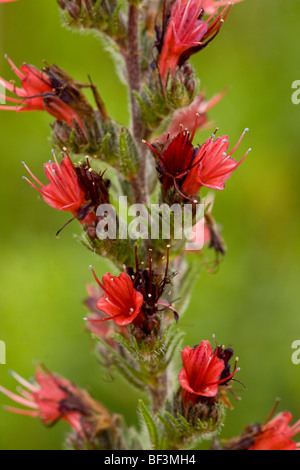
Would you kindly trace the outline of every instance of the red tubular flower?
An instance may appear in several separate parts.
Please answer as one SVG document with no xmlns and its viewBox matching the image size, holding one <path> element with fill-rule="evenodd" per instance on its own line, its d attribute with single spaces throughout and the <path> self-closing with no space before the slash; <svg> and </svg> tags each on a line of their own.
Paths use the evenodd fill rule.
<svg viewBox="0 0 300 470">
<path fill-rule="evenodd" d="M 102 289 L 104 293 L 97 302 L 97 308 L 109 317 L 104 319 L 104 320 L 108 320 L 112 319 L 118 326 L 124 326 L 132 323 L 137 317 L 140 314 L 144 301 L 143 295 L 136 290 L 134 288 L 132 281 L 126 272 L 120 274 L 119 277 L 113 276 L 109 273 L 105 274 L 102 279 L 102 284 L 98 279 L 92 267 L 90 267 L 98 284 Z M 103 320 L 95 320 L 89 319 L 89 321 L 94 321 L 98 322 Z"/>
<path fill-rule="evenodd" d="M 203 185 L 211 189 L 222 190 L 225 188 L 225 182 L 243 161 L 251 149 L 248 150 L 242 159 L 238 162 L 231 157 L 240 144 L 244 136 L 248 129 L 245 130 L 237 144 L 231 152 L 227 154 L 229 144 L 228 137 L 224 136 L 215 140 L 215 134 L 200 147 L 194 148 L 192 142 L 198 125 L 197 123 L 199 116 L 197 116 L 192 135 L 189 131 L 181 129 L 178 135 L 164 144 L 160 153 L 155 147 L 144 141 L 154 153 L 157 161 L 157 168 L 165 193 L 172 187 L 184 198 L 197 202 L 195 198 Z"/>
<path fill-rule="evenodd" d="M 219 385 L 227 383 L 239 369 L 235 369 L 233 373 L 228 375 L 228 364 L 227 357 L 223 356 L 220 348 L 216 348 L 215 352 L 213 353 L 210 343 L 207 341 L 202 341 L 199 345 L 193 348 L 186 347 L 181 353 L 183 364 L 183 368 L 179 374 L 179 381 L 184 391 L 188 393 L 188 397 L 189 401 L 197 398 L 197 396 L 212 397 L 217 395 Z"/>
<path fill-rule="evenodd" d="M 169 22 L 166 33 L 164 37 L 159 62 L 159 68 L 163 83 L 165 83 L 170 69 L 171 76 L 173 76 L 178 65 L 182 65 L 191 55 L 205 47 L 218 33 L 231 7 L 228 2 L 223 11 L 215 18 L 214 17 L 217 12 L 217 7 L 209 18 L 205 21 L 202 20 L 204 12 L 203 8 L 204 0 L 176 0 L 171 9 Z"/>
<path fill-rule="evenodd" d="M 85 135 L 85 130 L 83 122 L 79 114 L 79 105 L 77 101 L 82 101 L 83 115 L 88 115 L 92 113 L 92 109 L 88 106 L 84 97 L 70 77 L 58 67 L 47 67 L 42 71 L 31 65 L 25 63 L 21 65 L 20 71 L 16 66 L 8 57 L 7 59 L 16 75 L 22 82 L 22 88 L 16 86 L 0 77 L 0 82 L 2 82 L 7 90 L 15 94 L 17 98 L 0 96 L 13 103 L 17 103 L 17 106 L 0 106 L 0 110 L 13 110 L 17 112 L 42 110 L 47 112 L 58 120 L 66 122 L 71 127 L 75 127 L 74 121 L 79 125 Z M 80 100 L 78 97 L 80 93 Z"/>
<path fill-rule="evenodd" d="M 125 326 L 132 324 L 135 329 L 135 334 L 137 338 L 147 337 L 155 330 L 159 330 L 160 324 L 160 313 L 168 310 L 172 312 L 176 321 L 178 321 L 178 314 L 173 305 L 162 298 L 166 286 L 171 284 L 171 280 L 174 275 L 169 276 L 169 264 L 170 244 L 167 247 L 166 266 L 163 274 L 152 268 L 152 249 L 149 250 L 149 267 L 145 268 L 144 263 L 140 266 L 137 253 L 137 246 L 135 246 L 135 258 L 136 264 L 135 268 L 131 267 L 124 267 L 124 272 L 118 277 L 113 276 L 109 273 L 104 275 L 101 283 L 97 277 L 91 265 L 90 267 L 96 281 L 101 288 L 103 293 L 97 303 L 97 309 L 106 314 L 108 318 L 86 318 L 86 320 L 97 323 L 109 320 L 113 320 L 118 326 Z M 123 330 L 122 334 L 127 332 Z"/>
<path fill-rule="evenodd" d="M 227 136 L 220 137 L 214 140 L 214 135 L 201 146 L 196 158 L 197 162 L 190 171 L 183 184 L 182 188 L 183 192 L 197 193 L 202 186 L 217 190 L 223 190 L 225 187 L 225 183 L 230 177 L 234 170 L 236 170 L 251 150 L 250 148 L 239 162 L 234 159 L 231 156 L 239 146 L 244 136 L 248 129 L 245 129 L 240 139 L 231 152 L 227 153 L 229 145 L 229 141 Z"/>
<path fill-rule="evenodd" d="M 98 309 L 97 306 L 99 298 L 104 294 L 102 289 L 99 287 L 88 283 L 87 288 L 88 296 L 84 303 L 89 312 L 88 320 L 87 324 L 87 328 L 90 332 L 106 341 L 112 348 L 116 347 L 116 343 L 112 336 L 116 332 L 126 337 L 127 331 L 127 327 L 118 327 L 114 324 L 109 324 L 103 321 L 104 317 L 106 320 L 105 314 Z"/>
<path fill-rule="evenodd" d="M 300 420 L 297 421 L 293 426 L 289 426 L 292 419 L 292 415 L 288 412 L 281 412 L 277 416 L 264 426 L 263 425 L 262 431 L 255 440 L 254 444 L 248 450 L 295 450 L 300 449 L 300 441 L 298 444 L 291 439 L 300 432 Z"/>
<path fill-rule="evenodd" d="M 23 162 L 23 164 L 33 179 L 42 188 L 40 189 L 25 177 L 23 178 L 27 181 L 41 194 L 45 202 L 52 207 L 58 210 L 70 212 L 75 216 L 77 216 L 80 208 L 84 205 L 84 193 L 79 184 L 78 178 L 76 174 L 74 166 L 69 156 L 64 157 L 60 166 L 54 154 L 55 163 L 49 162 L 44 165 L 44 171 L 49 181 L 49 185 L 44 185 L 40 182 Z"/>
<path fill-rule="evenodd" d="M 196 189 L 194 184 L 190 191 L 190 187 L 185 186 L 185 193 L 182 192 L 182 185 L 188 174 L 192 170 L 194 165 L 198 165 L 197 156 L 198 148 L 194 149 L 192 142 L 196 131 L 197 121 L 196 122 L 192 136 L 189 131 L 181 129 L 180 133 L 175 137 L 164 144 L 160 153 L 155 147 L 144 141 L 144 143 L 155 153 L 157 164 L 157 169 L 160 176 L 160 180 L 166 194 L 170 188 L 174 188 L 183 198 L 190 199 L 190 196 L 196 196 L 200 188 L 200 183 Z"/>
<path fill-rule="evenodd" d="M 39 365 L 36 371 L 35 378 L 36 382 L 34 384 L 30 383 L 15 373 L 12 373 L 13 377 L 26 389 L 21 389 L 20 395 L 15 394 L 0 386 L 0 391 L 5 395 L 17 403 L 30 409 L 22 409 L 10 407 L 6 407 L 7 410 L 18 414 L 27 415 L 33 417 L 39 417 L 45 425 L 52 425 L 60 419 L 68 422 L 77 432 L 82 433 L 82 424 L 81 419 L 84 415 L 88 416 L 89 410 L 81 398 L 81 391 L 75 386 L 67 380 L 61 377 L 44 370 Z"/>
<path fill-rule="evenodd" d="M 23 177 L 29 184 L 41 194 L 46 203 L 57 210 L 69 212 L 83 224 L 92 225 L 96 220 L 95 210 L 100 204 L 109 202 L 109 198 L 108 191 L 109 181 L 103 179 L 104 173 L 99 174 L 91 169 L 87 159 L 87 163 L 75 168 L 68 154 L 64 157 L 60 166 L 53 151 L 55 163 L 49 162 L 44 165 L 44 171 L 49 181 L 49 185 L 43 185 L 23 162 L 23 164 L 39 188 L 32 182 L 27 177 Z"/>
</svg>

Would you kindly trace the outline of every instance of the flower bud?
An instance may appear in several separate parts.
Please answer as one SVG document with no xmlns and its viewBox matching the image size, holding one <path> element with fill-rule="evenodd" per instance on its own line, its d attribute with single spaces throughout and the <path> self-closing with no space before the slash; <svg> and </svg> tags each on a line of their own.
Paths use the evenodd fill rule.
<svg viewBox="0 0 300 470">
<path fill-rule="evenodd" d="M 58 0 L 59 5 L 61 9 L 65 10 L 70 16 L 73 19 L 77 19 L 80 17 L 82 6 L 82 4 L 84 0 Z"/>
</svg>

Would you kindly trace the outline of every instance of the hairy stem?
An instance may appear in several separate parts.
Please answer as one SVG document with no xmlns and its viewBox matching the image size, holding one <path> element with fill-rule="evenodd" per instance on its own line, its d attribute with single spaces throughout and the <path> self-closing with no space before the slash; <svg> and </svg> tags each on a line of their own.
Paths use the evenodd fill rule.
<svg viewBox="0 0 300 470">
<path fill-rule="evenodd" d="M 146 178 L 146 164 L 147 152 L 142 143 L 144 136 L 140 110 L 138 102 L 134 96 L 134 92 L 140 92 L 141 88 L 141 75 L 139 59 L 139 7 L 134 4 L 129 4 L 128 17 L 128 49 L 125 57 L 130 93 L 131 115 L 133 135 L 140 150 L 140 168 L 137 177 L 131 181 L 135 200 L 138 203 L 142 203 L 146 204 L 148 200 Z"/>
<path fill-rule="evenodd" d="M 126 62 L 130 91 L 130 95 L 132 116 L 132 124 L 134 137 L 138 141 L 142 139 L 142 126 L 140 116 L 140 112 L 137 100 L 134 96 L 133 92 L 139 92 L 141 87 L 141 78 L 139 60 L 139 10 L 138 5 L 130 4 L 128 14 L 128 51 L 126 57 Z"/>
<path fill-rule="evenodd" d="M 153 414 L 157 414 L 164 406 L 167 395 L 168 380 L 167 375 L 167 371 L 166 371 L 161 374 L 155 376 L 155 382 L 152 386 L 148 387 L 151 395 L 152 405 Z"/>
</svg>

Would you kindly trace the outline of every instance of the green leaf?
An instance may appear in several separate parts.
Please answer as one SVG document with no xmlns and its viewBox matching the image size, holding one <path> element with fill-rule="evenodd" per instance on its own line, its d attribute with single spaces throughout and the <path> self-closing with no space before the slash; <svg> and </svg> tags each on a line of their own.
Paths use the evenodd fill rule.
<svg viewBox="0 0 300 470">
<path fill-rule="evenodd" d="M 167 435 L 167 440 L 170 441 L 174 440 L 176 436 L 176 428 L 172 424 L 166 417 L 159 413 L 160 414 L 157 414 L 158 419 L 162 422 L 163 425 Z"/>
<path fill-rule="evenodd" d="M 160 447 L 159 442 L 159 435 L 156 424 L 149 411 L 142 400 L 139 400 L 139 406 L 141 413 L 142 416 L 148 430 L 152 446 L 154 450 L 159 450 Z"/>
<path fill-rule="evenodd" d="M 119 146 L 121 166 L 123 173 L 126 178 L 132 179 L 137 173 L 139 165 L 139 154 L 134 141 L 128 129 L 124 128 L 121 131 L 119 139 Z"/>
<path fill-rule="evenodd" d="M 137 388 L 141 390 L 145 390 L 145 384 L 147 381 L 147 377 L 143 374 L 130 365 L 129 365 L 127 360 L 120 355 L 116 350 L 109 345 L 102 339 L 97 336 L 96 339 L 109 351 L 112 360 L 115 366 L 128 382 L 133 385 Z"/>
</svg>

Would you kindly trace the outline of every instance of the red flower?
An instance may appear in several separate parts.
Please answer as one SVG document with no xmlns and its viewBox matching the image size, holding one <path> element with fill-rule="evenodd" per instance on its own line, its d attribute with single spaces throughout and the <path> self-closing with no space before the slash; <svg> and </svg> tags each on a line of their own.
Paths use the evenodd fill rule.
<svg viewBox="0 0 300 470">
<path fill-rule="evenodd" d="M 292 415 L 288 412 L 283 412 L 278 414 L 275 418 L 263 427 L 262 431 L 255 440 L 254 444 L 250 448 L 249 450 L 293 450 L 300 449 L 300 442 L 298 443 L 294 442 L 291 438 L 300 432 L 300 420 L 297 421 L 293 426 L 289 426 L 292 419 Z"/>
<path fill-rule="evenodd" d="M 196 194 L 202 186 L 217 190 L 223 190 L 225 187 L 225 183 L 230 177 L 234 170 L 236 170 L 251 150 L 250 148 L 239 162 L 230 157 L 238 147 L 248 129 L 245 130 L 237 144 L 231 152 L 227 153 L 229 145 L 229 141 L 227 136 L 220 137 L 214 140 L 214 135 L 201 146 L 196 158 L 197 164 L 193 165 L 182 186 L 183 192 Z"/>
<path fill-rule="evenodd" d="M 124 272 L 119 277 L 113 276 L 109 273 L 104 275 L 101 283 L 97 277 L 92 267 L 90 266 L 96 281 L 101 288 L 103 293 L 97 303 L 97 309 L 106 314 L 107 318 L 87 318 L 87 320 L 95 323 L 109 320 L 113 320 L 118 326 L 134 325 L 136 338 L 140 338 L 150 336 L 154 329 L 159 331 L 160 323 L 160 313 L 168 310 L 172 312 L 176 321 L 178 321 L 178 314 L 173 305 L 162 298 L 166 286 L 171 283 L 172 275 L 169 277 L 169 264 L 170 244 L 167 248 L 166 265 L 164 273 L 160 272 L 152 267 L 152 249 L 149 250 L 149 268 L 146 269 L 143 262 L 141 267 L 138 260 L 137 247 L 135 245 L 135 258 L 136 264 L 135 268 L 131 267 L 124 267 Z M 123 329 L 122 334 L 127 332 Z"/>
<path fill-rule="evenodd" d="M 75 120 L 85 134 L 83 121 L 79 116 L 77 107 L 77 103 L 74 99 L 74 85 L 71 81 L 71 78 L 57 67 L 47 68 L 42 71 L 31 65 L 25 63 L 20 66 L 20 71 L 9 58 L 7 58 L 14 72 L 22 80 L 22 88 L 16 87 L 15 84 L 0 78 L 0 82 L 2 82 L 7 90 L 15 94 L 18 98 L 5 97 L 1 94 L 0 97 L 17 104 L 17 106 L 0 106 L 0 110 L 13 110 L 17 112 L 42 110 L 47 112 L 58 120 L 66 122 L 70 127 L 74 127 Z M 89 108 L 87 112 L 92 112 Z M 64 94 L 61 93 L 64 89 Z"/>
<path fill-rule="evenodd" d="M 20 395 L 15 394 L 0 386 L 0 391 L 18 404 L 25 406 L 30 409 L 22 409 L 10 407 L 6 407 L 7 410 L 18 414 L 27 415 L 33 417 L 40 417 L 45 425 L 50 425 L 61 419 L 68 422 L 77 432 L 82 432 L 82 425 L 81 420 L 82 416 L 89 414 L 89 409 L 80 397 L 81 391 L 75 386 L 67 380 L 61 377 L 44 370 L 38 366 L 36 371 L 35 378 L 36 382 L 34 384 L 30 383 L 15 373 L 12 373 L 13 377 L 27 390 L 21 389 Z"/>
<path fill-rule="evenodd" d="M 203 0 L 176 0 L 171 9 L 169 22 L 166 33 L 164 37 L 159 62 L 159 66 L 161 77 L 165 84 L 169 69 L 172 76 L 174 75 L 177 66 L 182 64 L 194 53 L 205 47 L 218 33 L 222 25 L 230 10 L 230 5 L 226 6 L 222 12 L 214 19 L 213 17 L 217 10 L 205 21 L 202 20 L 203 14 Z"/>
<path fill-rule="evenodd" d="M 195 124 L 193 133 L 190 136 L 190 132 L 182 129 L 176 137 L 166 142 L 163 146 L 161 152 L 147 142 L 145 142 L 157 157 L 157 169 L 160 175 L 160 180 L 163 186 L 165 193 L 167 193 L 169 189 L 174 187 L 177 192 L 183 197 L 190 200 L 190 196 L 196 196 L 200 188 L 200 184 L 196 189 L 194 184 L 191 188 L 185 185 L 185 194 L 182 193 L 182 188 L 183 182 L 187 177 L 188 173 L 192 170 L 194 165 L 198 165 L 197 156 L 198 149 L 194 149 L 192 142 L 196 129 L 197 124 Z"/>
<path fill-rule="evenodd" d="M 137 317 L 140 314 L 144 301 L 143 295 L 136 290 L 135 290 L 131 279 L 126 272 L 120 274 L 119 277 L 113 276 L 109 273 L 105 274 L 102 279 L 102 284 L 98 279 L 92 267 L 90 267 L 98 284 L 102 289 L 104 293 L 97 302 L 97 308 L 108 316 L 108 318 L 96 320 L 90 319 L 87 320 L 97 322 L 112 319 L 118 326 L 124 326 L 132 323 Z"/>
<path fill-rule="evenodd" d="M 219 385 L 227 383 L 239 369 L 235 369 L 233 373 L 228 375 L 229 370 L 228 360 L 229 356 L 223 354 L 219 347 L 213 352 L 210 343 L 207 341 L 202 341 L 199 345 L 193 348 L 187 347 L 181 352 L 183 364 L 183 368 L 179 374 L 179 381 L 184 391 L 189 393 L 188 394 L 189 401 L 197 398 L 197 396 L 214 397 L 218 392 Z"/>
<path fill-rule="evenodd" d="M 85 301 L 85 305 L 89 312 L 88 320 L 87 324 L 87 328 L 90 332 L 106 341 L 112 348 L 116 347 L 116 343 L 112 336 L 116 332 L 126 337 L 127 331 L 127 327 L 117 327 L 113 324 L 108 325 L 108 323 L 103 321 L 104 318 L 106 318 L 104 313 L 99 311 L 97 305 L 99 298 L 103 295 L 103 291 L 100 287 L 89 284 L 87 286 L 88 297 Z"/>
<path fill-rule="evenodd" d="M 77 216 L 80 208 L 84 205 L 84 193 L 79 184 L 78 178 L 76 174 L 74 166 L 68 155 L 64 157 L 60 166 L 54 154 L 55 163 L 49 162 L 44 165 L 44 171 L 50 183 L 48 185 L 44 185 L 38 180 L 24 163 L 23 164 L 33 179 L 42 188 L 40 189 L 31 182 L 31 181 L 24 177 L 42 196 L 45 202 L 52 207 L 58 210 L 70 212 L 75 216 Z"/>
<path fill-rule="evenodd" d="M 67 152 L 60 166 L 53 151 L 55 163 L 49 162 L 44 165 L 45 173 L 49 181 L 49 185 L 44 185 L 40 182 L 23 162 L 23 164 L 39 188 L 27 178 L 22 177 L 35 189 L 41 194 L 45 202 L 52 207 L 58 210 L 69 212 L 83 224 L 92 226 L 96 219 L 95 209 L 102 203 L 109 203 L 109 196 L 108 192 L 109 182 L 103 178 L 105 172 L 100 174 L 92 170 L 88 162 L 75 168 Z"/>
<path fill-rule="evenodd" d="M 197 195 L 202 186 L 222 191 L 225 187 L 225 182 L 244 160 L 250 149 L 239 162 L 230 157 L 238 147 L 248 129 L 245 130 L 237 144 L 231 152 L 227 154 L 229 143 L 227 135 L 214 140 L 214 135 L 209 139 L 200 147 L 194 148 L 192 143 L 198 124 L 198 115 L 191 135 L 189 131 L 181 129 L 180 133 L 174 138 L 166 142 L 162 147 L 162 151 L 146 142 L 145 142 L 154 153 L 157 161 L 157 168 L 165 193 L 167 193 L 170 188 L 174 187 L 177 193 L 186 199 L 192 200 L 194 202 Z"/>
</svg>

